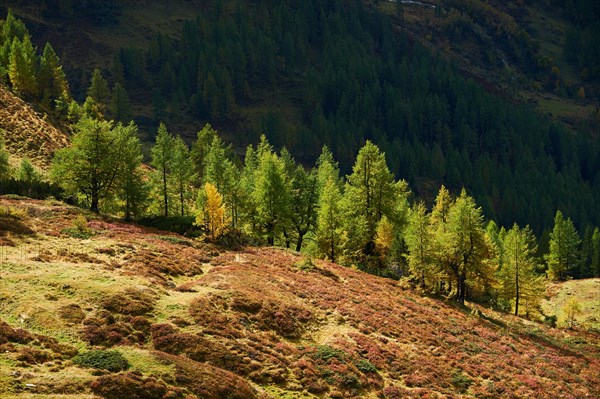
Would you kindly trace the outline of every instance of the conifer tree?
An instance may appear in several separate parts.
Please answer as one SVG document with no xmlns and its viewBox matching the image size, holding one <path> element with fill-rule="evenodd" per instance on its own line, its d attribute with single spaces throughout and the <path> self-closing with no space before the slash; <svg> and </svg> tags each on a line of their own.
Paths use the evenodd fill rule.
<svg viewBox="0 0 600 399">
<path fill-rule="evenodd" d="M 158 191 L 161 202 L 160 206 L 163 212 L 164 216 L 169 217 L 169 207 L 172 201 L 170 197 L 171 183 L 171 175 L 173 166 L 174 148 L 175 141 L 173 137 L 167 130 L 165 124 L 161 122 L 159 126 L 155 144 L 152 148 L 151 153 L 151 164 L 156 170 L 154 175 L 155 187 Z"/>
<path fill-rule="evenodd" d="M 23 158 L 19 167 L 17 174 L 19 180 L 29 183 L 41 181 L 41 177 L 38 171 L 33 166 L 28 158 Z"/>
<path fill-rule="evenodd" d="M 577 264 L 580 240 L 579 236 L 570 218 L 565 219 L 559 209 L 555 216 L 553 230 L 550 235 L 550 245 L 549 252 L 545 257 L 548 267 L 548 275 L 550 279 L 562 281 L 566 279 L 573 267 Z"/>
<path fill-rule="evenodd" d="M 90 204 L 90 211 L 99 212 L 100 202 L 106 199 L 114 193 L 115 183 L 119 174 L 123 167 L 123 148 L 121 140 L 130 128 L 119 124 L 115 126 L 112 122 L 102 121 L 87 117 L 83 117 L 74 127 L 75 133 L 73 137 L 71 146 L 57 151 L 53 159 L 51 170 L 51 179 L 70 193 L 84 195 Z"/>
<path fill-rule="evenodd" d="M 372 142 L 367 141 L 365 145 L 359 152 L 353 168 L 353 173 L 348 176 L 344 198 L 348 214 L 348 224 L 347 230 L 350 235 L 351 245 L 359 251 L 354 254 L 359 262 L 366 262 L 364 266 L 371 267 L 369 259 L 376 255 L 375 239 L 377 226 L 382 217 L 386 216 L 393 225 L 399 220 L 396 206 L 400 200 L 399 186 L 395 182 L 392 174 L 387 167 L 385 156 Z"/>
<path fill-rule="evenodd" d="M 184 142 L 182 138 L 179 135 L 175 140 L 173 145 L 172 174 L 174 188 L 178 199 L 179 205 L 180 215 L 183 216 L 186 214 L 187 204 L 191 190 L 191 186 L 194 175 L 188 146 Z"/>
<path fill-rule="evenodd" d="M 4 44 L 6 42 L 12 43 L 13 39 L 17 38 L 21 41 L 23 41 L 28 32 L 25 25 L 22 21 L 15 17 L 11 9 L 9 9 L 6 18 L 1 25 L 0 38 L 0 44 Z"/>
<path fill-rule="evenodd" d="M 345 219 L 342 204 L 342 194 L 340 190 L 338 182 L 331 176 L 323 184 L 319 198 L 317 217 L 316 239 L 319 255 L 324 257 L 336 263 L 343 251 L 343 227 Z"/>
<path fill-rule="evenodd" d="M 114 120 L 126 123 L 130 122 L 132 118 L 131 104 L 129 98 L 125 89 L 121 84 L 122 83 L 116 82 L 113 88 L 111 99 L 111 114 Z"/>
<path fill-rule="evenodd" d="M 207 123 L 201 130 L 197 132 L 197 139 L 192 143 L 191 154 L 194 170 L 200 181 L 204 181 L 203 175 L 205 167 L 204 162 L 206 156 L 215 138 L 218 137 L 216 130 L 213 129 L 211 125 Z"/>
<path fill-rule="evenodd" d="M 90 85 L 87 92 L 87 96 L 91 98 L 99 108 L 102 113 L 105 113 L 108 109 L 110 102 L 111 94 L 107 82 L 102 75 L 102 73 L 99 69 L 95 69 L 93 72 Z"/>
<path fill-rule="evenodd" d="M 8 72 L 13 91 L 17 94 L 29 99 L 37 98 L 38 90 L 36 72 L 36 54 L 30 39 L 29 35 L 26 34 L 22 42 L 16 37 L 14 37 L 11 48 Z"/>
<path fill-rule="evenodd" d="M 44 100 L 53 101 L 60 99 L 67 102 L 70 101 L 70 95 L 68 83 L 58 57 L 50 44 L 46 42 L 40 61 L 39 79 L 38 80 L 41 93 Z"/>
<path fill-rule="evenodd" d="M 468 196 L 463 188 L 460 196 L 451 204 L 447 216 L 447 223 L 443 223 L 445 205 L 447 201 L 445 192 L 438 194 L 440 201 L 432 213 L 432 219 L 438 223 L 435 233 L 435 249 L 436 261 L 452 279 L 455 284 L 455 291 L 454 298 L 460 302 L 464 302 L 468 295 L 467 290 L 476 286 L 482 287 L 489 282 L 492 276 L 493 245 L 485 233 L 481 208 L 477 207 L 472 197 Z"/>
<path fill-rule="evenodd" d="M 0 181 L 7 180 L 9 179 L 11 174 L 9 162 L 9 157 L 8 153 L 5 148 L 4 140 L 0 135 Z M 0 134 L 4 132 L 0 130 Z"/>
<path fill-rule="evenodd" d="M 519 316 L 520 305 L 524 303 L 526 306 L 526 314 L 528 317 L 532 309 L 536 309 L 539 305 L 544 293 L 544 284 L 541 276 L 536 274 L 537 262 L 535 255 L 537 251 L 536 239 L 529 226 L 522 229 L 515 223 L 503 238 L 502 246 L 503 250 L 502 257 L 502 267 L 499 271 L 499 275 L 502 286 L 502 297 L 514 303 L 514 314 Z"/>
<path fill-rule="evenodd" d="M 406 241 L 408 248 L 408 262 L 411 273 L 418 281 L 423 289 L 426 285 L 426 281 L 434 272 L 432 263 L 433 241 L 433 236 L 428 213 L 424 203 L 420 202 L 410 212 L 408 227 L 406 233 Z"/>
<path fill-rule="evenodd" d="M 142 159 L 141 144 L 137 134 L 137 127 L 131 122 L 128 126 L 123 129 L 119 144 L 122 149 L 122 153 L 121 158 L 123 165 L 117 177 L 116 190 L 119 197 L 123 202 L 123 207 L 124 219 L 128 221 L 143 214 L 148 198 L 148 187 L 144 180 L 144 173 L 142 167 Z"/>
<path fill-rule="evenodd" d="M 316 224 L 316 220 L 317 214 L 316 210 L 319 195 L 316 172 L 314 170 L 308 171 L 301 166 L 292 161 L 292 167 L 287 174 L 291 179 L 290 218 L 291 226 L 294 232 L 296 241 L 295 250 L 299 252 L 302 248 L 304 238 L 307 233 L 313 229 Z"/>
<path fill-rule="evenodd" d="M 288 215 L 289 209 L 290 191 L 291 189 L 289 180 L 285 172 L 285 166 L 283 162 L 272 150 L 270 145 L 263 136 L 258 148 L 258 166 L 255 172 L 255 183 L 252 195 L 256 208 L 258 224 L 265 236 L 269 245 L 274 245 L 277 233 L 282 227 Z"/>
<path fill-rule="evenodd" d="M 196 225 L 204 226 L 209 233 L 212 240 L 214 240 L 220 236 L 227 228 L 230 220 L 226 217 L 225 206 L 223 203 L 223 198 L 215 186 L 207 182 L 199 193 L 198 198 L 198 207 L 200 210 L 196 217 Z"/>
</svg>

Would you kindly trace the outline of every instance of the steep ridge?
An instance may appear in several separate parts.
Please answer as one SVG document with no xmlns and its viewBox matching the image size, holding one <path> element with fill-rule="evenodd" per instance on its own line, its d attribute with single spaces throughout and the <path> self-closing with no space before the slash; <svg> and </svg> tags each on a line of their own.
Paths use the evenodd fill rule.
<svg viewBox="0 0 600 399">
<path fill-rule="evenodd" d="M 284 249 L 246 247 L 228 250 L 155 230 L 104 219 L 58 202 L 0 198 L 0 226 L 5 242 L 0 255 L 0 397 L 90 398 L 95 397 L 195 398 L 359 398 L 583 398 L 600 396 L 600 347 L 598 334 L 555 329 L 481 308 L 462 308 L 441 300 L 427 297 L 395 281 L 376 277 L 331 263 L 311 260 Z M 92 349 L 113 348 L 131 364 L 127 371 L 117 373 L 76 366 L 72 355 Z"/>
<path fill-rule="evenodd" d="M 46 169 L 49 165 L 55 151 L 68 145 L 69 140 L 67 135 L 48 120 L 46 116 L 37 111 L 29 104 L 16 96 L 4 86 L 0 84 L 0 130 L 8 152 L 13 156 L 19 158 L 27 157 L 39 168 Z"/>
</svg>

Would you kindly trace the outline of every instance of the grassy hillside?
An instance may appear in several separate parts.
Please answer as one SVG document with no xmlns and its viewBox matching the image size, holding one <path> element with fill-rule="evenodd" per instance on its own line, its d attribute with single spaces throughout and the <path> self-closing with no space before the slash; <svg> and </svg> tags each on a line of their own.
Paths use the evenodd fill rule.
<svg viewBox="0 0 600 399">
<path fill-rule="evenodd" d="M 29 158 L 36 167 L 46 169 L 50 164 L 54 151 L 68 145 L 68 137 L 64 131 L 58 129 L 54 121 L 48 120 L 48 116 L 36 110 L 31 105 L 17 97 L 3 85 L 0 85 L 0 134 L 12 159 L 12 164 L 16 165 L 21 158 Z"/>
<path fill-rule="evenodd" d="M 147 228 L 99 218 L 61 203 L 1 198 L 0 221 L 3 241 L 0 264 L 0 395 L 4 398 L 87 398 L 116 395 L 151 398 L 308 398 L 319 397 L 420 398 L 429 397 L 478 398 L 573 398 L 598 396 L 600 357 L 598 334 L 554 329 L 483 309 L 462 308 L 422 295 L 391 280 L 379 278 L 330 263 L 305 259 L 296 253 L 272 248 L 243 248 L 227 250 Z M 114 348 L 131 366 L 119 373 L 78 366 L 73 355 L 93 349 Z"/>
<path fill-rule="evenodd" d="M 600 332 L 600 279 L 587 279 L 583 280 L 573 280 L 561 283 L 553 284 L 547 288 L 547 301 L 543 304 L 543 308 L 547 313 L 557 315 L 559 324 L 565 324 L 566 315 L 564 313 L 563 309 L 569 298 L 575 298 L 580 305 L 581 313 L 576 316 L 575 321 L 576 326 L 581 328 L 594 329 Z"/>
</svg>

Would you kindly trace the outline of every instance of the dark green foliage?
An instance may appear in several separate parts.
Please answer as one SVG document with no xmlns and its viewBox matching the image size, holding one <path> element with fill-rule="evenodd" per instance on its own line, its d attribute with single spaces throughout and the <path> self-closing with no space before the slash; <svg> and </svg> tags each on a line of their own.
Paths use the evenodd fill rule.
<svg viewBox="0 0 600 399">
<path fill-rule="evenodd" d="M 458 371 L 453 375 L 452 380 L 452 384 L 455 386 L 459 393 L 465 393 L 473 382 L 473 381 L 469 376 L 464 373 L 460 371 Z"/>
<path fill-rule="evenodd" d="M 115 350 L 92 350 L 80 354 L 73 358 L 73 362 L 81 366 L 111 371 L 112 372 L 118 372 L 129 368 L 129 363 L 123 356 L 121 353 Z"/>
<path fill-rule="evenodd" d="M 364 359 L 361 359 L 356 362 L 355 361 L 355 366 L 362 372 L 366 374 L 367 373 L 377 373 L 377 369 L 373 364 L 368 361 Z"/>
<path fill-rule="evenodd" d="M 312 357 L 317 360 L 321 360 L 325 362 L 328 362 L 333 359 L 336 359 L 340 361 L 344 361 L 348 355 L 344 351 L 334 348 L 328 345 L 321 345 L 317 347 L 317 351 L 314 353 Z"/>
<path fill-rule="evenodd" d="M 145 226 L 173 232 L 187 236 L 197 234 L 198 230 L 194 225 L 195 220 L 195 216 L 176 216 L 172 217 L 156 216 L 144 217 L 138 220 L 138 223 Z"/>
<path fill-rule="evenodd" d="M 196 19 L 184 22 L 180 41 L 158 33 L 144 53 L 147 64 L 143 63 L 138 49 L 125 49 L 118 55 L 128 81 L 135 78 L 135 86 L 145 86 L 159 116 L 170 118 L 180 109 L 189 108 L 198 119 L 237 123 L 241 121 L 247 132 L 236 137 L 238 147 L 250 143 L 263 132 L 276 147 L 287 147 L 299 161 L 315 160 L 323 143 L 331 147 L 344 171 L 348 172 L 359 148 L 370 138 L 386 154 L 391 172 L 398 178 L 407 179 L 418 195 L 430 196 L 429 185 L 444 183 L 455 191 L 466 185 L 488 215 L 503 225 L 528 224 L 538 233 L 551 224 L 550 213 L 560 205 L 579 224 L 597 224 L 600 219 L 598 182 L 600 148 L 583 134 L 575 136 L 565 128 L 537 115 L 529 106 L 512 104 L 486 92 L 477 84 L 462 77 L 454 68 L 429 54 L 418 45 L 409 45 L 402 34 L 395 34 L 390 18 L 363 7 L 363 2 L 325 2 L 321 0 L 306 0 L 299 6 L 282 1 L 250 7 L 240 2 L 233 13 L 227 6 L 210 5 Z M 512 32 L 510 27 L 504 27 L 497 33 L 500 47 L 526 68 L 536 48 L 526 33 Z M 238 112 L 238 105 L 263 106 L 266 98 L 271 98 L 273 83 L 284 89 L 283 95 L 291 97 L 300 115 L 295 119 L 278 109 L 270 109 L 252 119 Z M 483 27 L 490 16 L 475 7 L 469 12 Z"/>
</svg>

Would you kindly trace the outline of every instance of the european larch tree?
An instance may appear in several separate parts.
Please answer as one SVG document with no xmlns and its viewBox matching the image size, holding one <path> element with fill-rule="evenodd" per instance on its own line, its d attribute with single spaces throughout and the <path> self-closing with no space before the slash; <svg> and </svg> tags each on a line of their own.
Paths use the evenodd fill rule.
<svg viewBox="0 0 600 399">
<path fill-rule="evenodd" d="M 537 251 L 536 239 L 531 229 L 527 226 L 522 229 L 515 223 L 503 238 L 502 247 L 502 266 L 498 273 L 501 284 L 501 294 L 503 298 L 514 303 L 514 314 L 519 316 L 520 306 L 524 302 L 526 306 L 526 311 L 525 313 L 528 317 L 532 310 L 538 307 L 544 293 L 544 284 L 541 276 L 536 273 L 537 261 L 535 255 Z"/>
<path fill-rule="evenodd" d="M 194 178 L 193 167 L 188 147 L 180 136 L 174 138 L 171 177 L 172 175 L 174 189 L 179 203 L 180 216 L 185 216 L 188 207 L 187 204 L 189 202 L 192 189 L 192 182 Z"/>
<path fill-rule="evenodd" d="M 560 210 L 556 212 L 553 230 L 550 235 L 550 245 L 549 252 L 545 257 L 548 267 L 548 275 L 550 279 L 562 281 L 566 279 L 570 271 L 577 263 L 579 250 L 578 248 L 581 241 L 577 232 L 570 218 L 565 219 Z"/>
<path fill-rule="evenodd" d="M 112 192 L 117 177 L 123 165 L 123 156 L 121 138 L 128 129 L 120 124 L 115 125 L 111 122 L 84 117 L 74 127 L 75 134 L 72 138 L 72 143 L 70 147 L 58 150 L 55 154 L 51 169 L 51 179 L 68 192 L 74 194 L 83 194 L 90 204 L 90 210 L 98 213 L 100 201 L 106 199 Z"/>
<path fill-rule="evenodd" d="M 169 206 L 171 202 L 170 194 L 171 186 L 171 176 L 173 164 L 175 140 L 172 135 L 168 132 L 164 123 L 160 123 L 157 134 L 155 144 L 151 150 L 151 164 L 156 170 L 154 174 L 154 183 L 161 199 L 161 206 L 164 216 L 169 217 Z"/>
<path fill-rule="evenodd" d="M 430 279 L 435 272 L 432 264 L 433 246 L 433 236 L 430 221 L 430 217 L 423 202 L 419 202 L 410 212 L 409 221 L 405 239 L 408 247 L 408 263 L 410 271 L 413 277 L 418 280 L 421 287 L 424 288 L 428 279 Z"/>
</svg>

